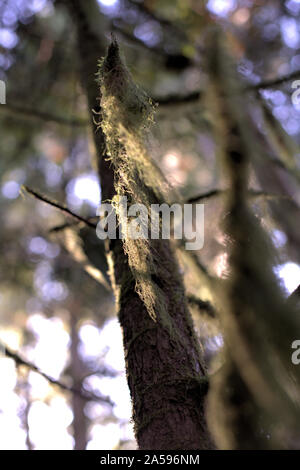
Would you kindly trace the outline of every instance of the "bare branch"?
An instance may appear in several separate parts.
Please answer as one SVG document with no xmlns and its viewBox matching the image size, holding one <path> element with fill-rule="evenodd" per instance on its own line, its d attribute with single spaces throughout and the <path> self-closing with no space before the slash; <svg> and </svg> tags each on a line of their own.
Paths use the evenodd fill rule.
<svg viewBox="0 0 300 470">
<path fill-rule="evenodd" d="M 23 185 L 21 189 L 35 198 L 55 208 L 80 222 L 82 222 L 86 225 L 94 229 L 98 226 L 94 223 L 89 220 L 84 218 L 79 215 L 76 214 L 70 210 L 70 209 L 63 205 L 52 200 L 46 196 L 43 195 L 34 190 L 31 189 L 26 186 Z"/>
<path fill-rule="evenodd" d="M 25 107 L 9 103 L 8 102 L 5 106 L 1 106 L 0 110 L 5 113 L 9 112 L 14 114 L 18 117 L 28 117 L 48 122 L 54 122 L 58 124 L 63 125 L 79 127 L 83 127 L 88 124 L 88 120 L 84 119 L 76 118 L 68 118 L 37 109 Z"/>
<path fill-rule="evenodd" d="M 161 106 L 168 105 L 168 106 L 173 105 L 183 104 L 197 101 L 197 100 L 201 99 L 203 92 L 199 90 L 185 95 L 180 96 L 176 95 L 169 95 L 165 97 L 154 97 L 153 100 L 159 103 Z M 296 79 L 300 79 L 300 71 L 298 70 L 287 75 L 271 80 L 262 81 L 259 83 L 246 85 L 245 90 L 248 91 L 252 91 L 264 89 L 271 88 Z"/>
<path fill-rule="evenodd" d="M 143 48 L 157 56 L 161 57 L 166 68 L 177 70 L 182 70 L 188 67 L 193 65 L 193 61 L 186 56 L 182 54 L 170 54 L 166 52 L 163 48 L 156 46 L 149 46 L 143 41 L 129 32 L 117 25 L 113 23 L 111 26 L 112 30 L 120 34 L 123 38 L 136 45 Z"/>
<path fill-rule="evenodd" d="M 111 286 L 105 278 L 102 271 L 95 266 L 88 258 L 81 247 L 81 243 L 77 242 L 76 241 L 75 231 L 72 237 L 70 235 L 60 240 L 65 248 L 72 256 L 75 261 L 78 262 L 85 271 L 98 282 L 109 291 L 111 290 Z M 86 219 L 74 213 L 68 208 L 25 186 L 21 188 L 35 198 L 53 207 L 77 220 L 71 224 L 67 223 L 55 227 L 50 230 L 50 233 L 59 233 L 80 223 L 82 223 L 89 228 L 96 229 L 97 224 L 90 221 L 96 219 L 94 217 Z M 64 236 L 64 233 L 60 234 Z"/>
<path fill-rule="evenodd" d="M 254 85 L 249 85 L 247 86 L 247 90 L 256 90 L 270 88 L 280 85 L 289 81 L 296 80 L 294 79 L 300 78 L 300 71 L 298 70 L 287 75 L 271 80 L 266 80 Z"/>
<path fill-rule="evenodd" d="M 209 191 L 192 197 L 187 200 L 186 203 L 190 203 L 191 204 L 197 202 L 201 200 L 210 198 L 224 194 L 226 191 L 227 190 L 215 189 L 210 191 Z"/>
<path fill-rule="evenodd" d="M 223 195 L 228 193 L 228 189 L 213 189 L 213 190 L 194 196 L 188 199 L 186 202 L 191 204 L 197 202 L 201 200 L 219 196 Z M 277 194 L 273 194 L 262 191 L 250 190 L 248 192 L 248 196 L 251 198 L 262 198 L 267 200 L 280 199 L 289 199 L 291 198 L 287 195 Z"/>
<path fill-rule="evenodd" d="M 126 0 L 125 4 L 126 3 L 130 6 L 132 6 L 138 10 L 145 16 L 147 16 L 155 21 L 161 25 L 161 26 L 166 28 L 175 33 L 183 38 L 186 38 L 186 35 L 183 30 L 182 30 L 178 27 L 172 22 L 165 18 L 163 18 L 156 13 L 146 5 L 135 0 Z"/>
<path fill-rule="evenodd" d="M 13 351 L 1 342 L 1 348 L 6 356 L 14 360 L 17 366 L 24 366 L 33 371 L 44 377 L 47 381 L 53 385 L 57 386 L 63 390 L 67 391 L 74 394 L 78 395 L 85 400 L 89 401 L 91 400 L 104 402 L 112 406 L 114 405 L 110 398 L 87 391 L 83 389 L 78 389 L 74 387 L 65 384 L 51 377 L 39 369 L 37 366 L 21 357 L 20 355 Z"/>
<path fill-rule="evenodd" d="M 191 92 L 190 94 L 182 95 L 182 96 L 175 94 L 168 95 L 164 97 L 156 97 L 152 98 L 154 102 L 156 102 L 161 106 L 169 106 L 181 104 L 186 104 L 197 101 L 197 100 L 201 99 L 202 95 L 203 94 L 199 91 L 194 91 L 196 92 Z"/>
</svg>

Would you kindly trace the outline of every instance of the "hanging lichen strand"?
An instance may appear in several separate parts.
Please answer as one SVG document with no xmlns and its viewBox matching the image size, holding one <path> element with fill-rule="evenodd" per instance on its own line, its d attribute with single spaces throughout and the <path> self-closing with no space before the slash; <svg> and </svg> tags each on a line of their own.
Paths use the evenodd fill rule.
<svg viewBox="0 0 300 470">
<path fill-rule="evenodd" d="M 156 312 L 160 312 L 162 321 L 165 317 L 163 293 L 151 278 L 156 275 L 157 265 L 161 260 L 155 258 L 155 254 L 149 247 L 149 243 L 146 238 L 132 239 L 127 227 L 127 215 L 122 210 L 122 206 L 118 204 L 122 197 L 127 197 L 129 204 L 142 204 L 149 209 L 151 203 L 163 203 L 167 198 L 166 194 L 167 184 L 158 168 L 149 157 L 144 143 L 146 136 L 146 131 L 153 119 L 154 108 L 150 98 L 139 87 L 135 85 L 127 68 L 121 59 L 117 42 L 113 40 L 108 50 L 107 57 L 100 62 L 99 73 L 99 79 L 101 98 L 101 126 L 106 136 L 107 152 L 115 170 L 115 189 L 117 195 L 112 202 L 116 210 L 123 236 L 123 241 L 125 252 L 128 256 L 129 265 L 136 281 L 136 289 L 152 318 L 156 320 Z M 150 212 L 146 214 L 139 213 L 140 230 L 148 235 Z"/>
<path fill-rule="evenodd" d="M 271 245 L 258 220 L 249 209 L 247 198 L 248 166 L 254 157 L 264 158 L 262 150 L 255 140 L 251 115 L 247 110 L 247 103 L 243 97 L 231 58 L 227 53 L 223 34 L 218 31 L 210 41 L 210 45 L 215 44 L 210 50 L 208 70 L 210 77 L 208 95 L 214 98 L 208 101 L 213 107 L 211 111 L 213 123 L 221 137 L 217 143 L 230 186 L 227 204 L 228 213 L 225 230 L 228 239 L 230 276 L 224 283 L 219 296 L 219 306 L 225 341 L 227 363 L 212 381 L 209 402 L 209 420 L 218 445 L 222 448 L 257 448 L 257 435 L 261 433 L 261 446 L 281 447 L 292 447 L 299 436 L 300 401 L 299 392 L 299 370 L 291 363 L 291 344 L 300 334 L 299 316 L 293 308 L 288 306 L 281 292 L 273 271 L 273 255 Z M 257 422 L 252 421 L 256 414 Z"/>
</svg>

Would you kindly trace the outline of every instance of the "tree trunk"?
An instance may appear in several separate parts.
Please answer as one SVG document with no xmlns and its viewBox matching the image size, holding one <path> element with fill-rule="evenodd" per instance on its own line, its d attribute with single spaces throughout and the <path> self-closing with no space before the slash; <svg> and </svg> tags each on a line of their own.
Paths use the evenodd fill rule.
<svg viewBox="0 0 300 470">
<path fill-rule="evenodd" d="M 186 305 L 182 280 L 168 240 L 151 240 L 151 249 L 158 251 L 161 260 L 154 281 L 164 293 L 165 305 L 168 327 L 158 312 L 156 322 L 151 318 L 142 300 L 136 292 L 136 285 L 121 240 L 110 240 L 107 244 L 107 251 L 116 297 L 118 301 L 118 316 L 123 329 L 124 347 L 128 382 L 133 404 L 133 416 L 137 441 L 140 449 L 207 449 L 213 447 L 207 428 L 204 413 L 204 401 L 207 389 L 204 367 L 202 363 L 198 342 L 194 332 L 191 318 Z M 97 90 L 95 79 L 98 59 L 105 54 L 97 33 L 92 31 L 92 25 L 96 11 L 94 0 L 68 0 L 64 2 L 73 16 L 77 31 L 82 85 L 86 92 L 90 110 L 97 109 Z M 105 159 L 105 139 L 101 129 L 94 133 L 103 200 L 112 199 L 114 192 L 114 168 Z M 101 24 L 101 17 L 98 12 L 99 19 L 95 23 Z M 93 19 L 89 18 L 92 11 Z"/>
</svg>

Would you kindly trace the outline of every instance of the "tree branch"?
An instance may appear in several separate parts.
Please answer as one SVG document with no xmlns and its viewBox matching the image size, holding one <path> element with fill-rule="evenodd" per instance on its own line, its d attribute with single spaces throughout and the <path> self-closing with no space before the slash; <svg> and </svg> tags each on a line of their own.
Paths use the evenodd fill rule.
<svg viewBox="0 0 300 470">
<path fill-rule="evenodd" d="M 184 95 L 180 96 L 171 94 L 164 97 L 154 97 L 153 100 L 158 103 L 162 106 L 167 105 L 174 105 L 183 104 L 196 101 L 201 99 L 203 92 L 200 90 Z M 250 84 L 246 85 L 245 90 L 248 91 L 252 91 L 264 89 L 271 88 L 296 79 L 300 79 L 300 71 L 298 70 L 287 75 L 271 80 L 266 80 L 256 84 Z"/>
<path fill-rule="evenodd" d="M 145 49 L 151 53 L 153 53 L 162 58 L 164 64 L 166 68 L 174 70 L 182 70 L 188 67 L 193 65 L 193 61 L 184 55 L 179 53 L 177 54 L 170 54 L 166 52 L 163 48 L 156 46 L 149 46 L 143 41 L 129 32 L 124 29 L 113 23 L 112 23 L 111 27 L 113 31 L 120 34 L 124 38 L 136 45 Z"/>
<path fill-rule="evenodd" d="M 104 402 L 112 406 L 115 404 L 109 399 L 111 398 L 100 395 L 97 395 L 91 392 L 76 388 L 65 384 L 51 377 L 39 369 L 37 366 L 21 357 L 20 355 L 13 351 L 0 341 L 0 346 L 6 356 L 14 360 L 17 366 L 24 366 L 33 371 L 44 377 L 47 381 L 53 385 L 57 386 L 63 390 L 67 391 L 74 394 L 78 395 L 85 400 L 89 401 L 91 400 Z"/>
<path fill-rule="evenodd" d="M 39 200 L 55 208 L 80 222 L 82 222 L 86 225 L 94 229 L 98 226 L 94 223 L 89 220 L 84 218 L 79 215 L 76 214 L 70 210 L 70 209 L 63 205 L 52 200 L 46 196 L 43 195 L 34 190 L 31 189 L 24 185 L 23 185 L 21 189 L 22 190 L 23 190 L 30 195 Z"/>
<path fill-rule="evenodd" d="M 209 191 L 192 197 L 187 200 L 186 203 L 190 203 L 191 204 L 197 202 L 201 200 L 219 196 L 223 195 L 228 193 L 228 189 L 214 189 Z M 251 198 L 263 198 L 267 200 L 280 199 L 291 199 L 290 196 L 286 195 L 278 194 L 274 194 L 268 193 L 264 191 L 249 190 L 247 195 Z"/>
<path fill-rule="evenodd" d="M 300 285 L 298 285 L 298 287 L 289 295 L 288 300 L 291 301 L 297 301 L 299 304 L 300 294 Z"/>
<path fill-rule="evenodd" d="M 270 80 L 261 81 L 260 83 L 256 84 L 249 85 L 247 86 L 247 90 L 256 90 L 270 88 L 280 85 L 289 81 L 296 80 L 294 79 L 300 78 L 300 71 L 298 70 L 287 75 Z"/>
<path fill-rule="evenodd" d="M 156 97 L 152 98 L 154 102 L 156 102 L 161 106 L 169 106 L 181 104 L 185 104 L 197 101 L 197 100 L 201 99 L 203 93 L 199 91 L 195 91 L 188 94 L 184 95 L 171 94 L 164 97 Z"/>
<path fill-rule="evenodd" d="M 36 109 L 30 108 L 25 107 L 9 103 L 4 106 L 0 106 L 0 111 L 5 113 L 10 112 L 17 115 L 17 117 L 29 117 L 40 120 L 48 122 L 54 122 L 58 124 L 63 125 L 79 127 L 83 127 L 88 124 L 88 120 L 84 119 L 76 118 L 66 118 L 49 112 Z"/>
<path fill-rule="evenodd" d="M 182 30 L 167 19 L 162 17 L 158 15 L 146 5 L 135 0 L 126 0 L 125 3 L 126 3 L 130 6 L 132 6 L 138 10 L 142 15 L 147 16 L 155 21 L 161 25 L 161 26 L 166 28 L 175 33 L 183 38 L 186 38 L 186 35 L 183 30 Z"/>
</svg>

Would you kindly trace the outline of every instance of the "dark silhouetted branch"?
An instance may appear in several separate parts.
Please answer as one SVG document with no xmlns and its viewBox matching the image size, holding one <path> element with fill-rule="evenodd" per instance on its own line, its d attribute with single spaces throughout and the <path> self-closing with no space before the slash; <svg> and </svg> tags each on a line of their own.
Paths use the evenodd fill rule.
<svg viewBox="0 0 300 470">
<path fill-rule="evenodd" d="M 150 18 L 160 24 L 161 27 L 164 27 L 174 32 L 178 35 L 185 39 L 186 35 L 183 30 L 182 30 L 178 27 L 172 22 L 165 18 L 163 18 L 156 13 L 146 5 L 142 1 L 142 3 L 135 0 L 125 0 L 125 4 L 128 4 L 128 6 L 132 6 L 137 9 L 140 13 L 149 18 Z"/>
<path fill-rule="evenodd" d="M 219 196 L 229 193 L 227 189 L 215 189 L 210 191 L 191 197 L 185 202 L 190 204 L 195 203 L 201 200 Z M 286 195 L 277 194 L 273 194 L 262 191 L 248 190 L 248 194 L 250 198 L 261 198 L 269 200 L 278 199 L 290 199 L 290 197 Z"/>
<path fill-rule="evenodd" d="M 164 97 L 156 97 L 152 98 L 155 103 L 156 101 L 159 105 L 164 106 L 169 106 L 181 104 L 187 104 L 193 102 L 194 102 L 200 99 L 202 95 L 202 93 L 198 91 L 194 91 L 196 92 L 191 92 L 190 94 L 184 95 L 171 94 Z"/>
<path fill-rule="evenodd" d="M 247 90 L 256 90 L 270 88 L 280 85 L 293 80 L 298 79 L 300 78 L 300 72 L 299 70 L 291 73 L 287 75 L 270 80 L 261 81 L 260 83 L 256 84 L 249 85 L 247 86 Z"/>
<path fill-rule="evenodd" d="M 210 191 L 209 191 L 192 197 L 187 200 L 186 203 L 190 203 L 191 204 L 199 201 L 205 199 L 211 198 L 225 193 L 227 191 L 225 190 L 215 189 Z"/>
<path fill-rule="evenodd" d="M 199 90 L 182 96 L 178 95 L 169 95 L 165 97 L 154 97 L 153 100 L 161 105 L 175 105 L 188 103 L 197 101 L 202 97 L 203 92 Z M 248 91 L 252 91 L 270 88 L 277 86 L 296 79 L 300 79 L 300 71 L 295 71 L 290 74 L 271 80 L 266 80 L 256 84 L 252 84 L 246 85 L 245 90 Z"/>
<path fill-rule="evenodd" d="M 36 366 L 32 363 L 26 360 L 2 343 L 0 343 L 3 353 L 8 357 L 14 360 L 17 366 L 24 366 L 33 371 L 44 377 L 47 381 L 53 385 L 57 386 L 63 390 L 67 391 L 71 393 L 79 395 L 82 398 L 88 401 L 91 400 L 104 402 L 112 406 L 113 406 L 113 402 L 107 397 L 100 395 L 95 394 L 85 390 L 76 388 L 65 384 L 51 377 L 42 371 Z"/>
<path fill-rule="evenodd" d="M 151 53 L 153 53 L 157 56 L 161 57 L 166 68 L 174 70 L 182 70 L 193 65 L 193 61 L 187 57 L 179 53 L 177 54 L 170 54 L 166 52 L 163 48 L 156 46 L 149 46 L 143 41 L 129 32 L 119 26 L 115 24 L 112 24 L 111 27 L 113 31 L 120 34 L 123 38 L 136 45 L 145 49 Z"/>
<path fill-rule="evenodd" d="M 71 222 L 66 222 L 66 223 L 55 226 L 49 230 L 49 233 L 57 233 L 69 228 L 76 227 L 78 224 L 83 222 L 86 226 L 90 228 L 95 229 L 96 225 L 96 222 L 94 226 L 93 220 L 98 220 L 98 217 L 93 217 L 95 216 L 91 217 L 87 218 L 89 219 L 79 220 L 75 220 Z M 88 224 L 87 222 L 93 223 L 91 224 L 93 225 Z"/>
<path fill-rule="evenodd" d="M 94 223 L 89 220 L 84 218 L 79 215 L 78 215 L 73 212 L 68 208 L 65 206 L 60 204 L 41 194 L 36 191 L 31 189 L 26 186 L 22 186 L 21 190 L 23 190 L 30 195 L 39 200 L 55 208 L 80 222 L 82 222 L 86 225 L 94 229 L 98 226 Z"/>
<path fill-rule="evenodd" d="M 8 102 L 5 106 L 0 106 L 0 111 L 7 113 L 12 113 L 18 117 L 28 117 L 48 122 L 53 122 L 62 125 L 81 127 L 88 125 L 88 120 L 84 119 L 76 118 L 68 118 L 61 116 L 48 112 L 32 108 L 29 108 L 9 103 Z"/>
</svg>

